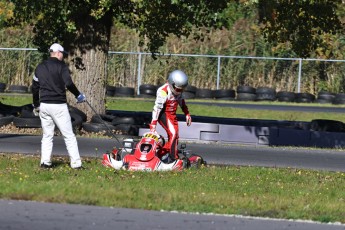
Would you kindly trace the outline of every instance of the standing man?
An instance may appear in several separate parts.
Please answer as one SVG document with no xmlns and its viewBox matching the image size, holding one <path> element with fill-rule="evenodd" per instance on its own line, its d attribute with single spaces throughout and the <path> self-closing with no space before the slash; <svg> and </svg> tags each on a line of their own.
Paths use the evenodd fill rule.
<svg viewBox="0 0 345 230">
<path fill-rule="evenodd" d="M 167 83 L 166 83 L 157 90 L 157 94 L 152 114 L 152 120 L 150 126 L 150 132 L 156 132 L 156 128 L 157 122 L 164 128 L 167 133 L 168 137 L 168 141 L 163 148 L 170 152 L 170 161 L 173 161 L 179 158 L 177 149 L 178 145 L 179 134 L 178 127 L 178 122 L 176 112 L 178 105 L 181 107 L 186 117 L 187 126 L 191 125 L 192 120 L 187 107 L 185 101 L 182 96 L 182 92 L 188 84 L 188 78 L 186 74 L 180 70 L 174 70 L 169 74 Z"/>
<path fill-rule="evenodd" d="M 53 141 L 55 125 L 58 127 L 63 137 L 70 159 L 70 166 L 74 169 L 82 169 L 82 164 L 78 148 L 77 140 L 72 127 L 71 117 L 68 109 L 66 95 L 66 88 L 75 95 L 78 103 L 84 102 L 86 99 L 84 94 L 80 92 L 72 81 L 68 67 L 63 60 L 65 52 L 63 47 L 59 44 L 55 43 L 49 47 L 50 57 L 38 65 L 33 76 L 32 89 L 33 96 L 34 114 L 40 117 L 43 133 L 41 144 L 41 159 L 40 164 L 41 168 L 52 168 L 52 155 Z"/>
</svg>

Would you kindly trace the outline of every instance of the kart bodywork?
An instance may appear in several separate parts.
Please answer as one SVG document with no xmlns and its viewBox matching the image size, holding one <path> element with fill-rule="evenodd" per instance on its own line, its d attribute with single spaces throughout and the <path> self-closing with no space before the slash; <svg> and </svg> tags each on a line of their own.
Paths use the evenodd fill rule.
<svg viewBox="0 0 345 230">
<path fill-rule="evenodd" d="M 206 165 L 206 163 L 201 156 L 194 154 L 190 154 L 186 149 L 186 145 L 181 145 L 179 152 L 179 159 L 174 160 L 170 160 L 168 151 L 164 147 L 164 138 L 158 134 L 153 132 L 149 132 L 144 134 L 139 142 L 135 145 L 133 139 L 125 139 L 123 145 L 124 147 L 120 149 L 115 149 L 109 153 L 104 153 L 102 163 L 104 166 L 113 168 L 117 170 L 124 169 L 134 171 L 172 171 L 170 170 L 180 171 L 184 169 L 192 167 L 197 168 L 202 165 Z"/>
</svg>

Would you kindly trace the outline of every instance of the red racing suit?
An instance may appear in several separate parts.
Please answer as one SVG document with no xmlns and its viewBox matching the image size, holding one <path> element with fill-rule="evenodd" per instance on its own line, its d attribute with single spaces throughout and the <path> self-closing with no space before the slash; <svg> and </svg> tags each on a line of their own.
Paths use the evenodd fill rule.
<svg viewBox="0 0 345 230">
<path fill-rule="evenodd" d="M 173 94 L 168 83 L 165 83 L 164 85 L 158 88 L 155 103 L 152 114 L 152 120 L 151 124 L 156 125 L 158 120 L 160 125 L 164 128 L 167 134 L 168 138 L 168 142 L 165 144 L 164 149 L 167 149 L 170 153 L 170 158 L 173 160 L 178 159 L 178 151 L 177 151 L 179 135 L 178 124 L 176 113 L 178 105 L 179 105 L 186 116 L 189 115 L 188 107 L 187 107 L 184 99 L 183 98 L 182 94 L 176 95 Z"/>
</svg>

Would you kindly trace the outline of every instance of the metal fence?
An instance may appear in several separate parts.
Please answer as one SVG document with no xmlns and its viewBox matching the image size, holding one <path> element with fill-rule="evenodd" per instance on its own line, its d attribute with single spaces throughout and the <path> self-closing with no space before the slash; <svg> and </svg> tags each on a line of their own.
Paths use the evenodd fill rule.
<svg viewBox="0 0 345 230">
<path fill-rule="evenodd" d="M 110 85 L 119 85 L 131 87 L 135 87 L 138 91 L 141 84 L 162 84 L 166 79 L 168 72 L 178 68 L 184 70 L 190 77 L 191 84 L 201 88 L 219 89 L 232 88 L 238 85 L 249 85 L 254 84 L 254 78 L 256 86 L 264 85 L 288 91 L 298 92 L 305 91 L 318 85 L 318 88 L 322 88 L 322 82 L 319 78 L 320 74 L 324 74 L 326 87 L 330 88 L 330 85 L 334 85 L 330 91 L 342 92 L 342 89 L 336 89 L 344 80 L 345 60 L 313 59 L 267 57 L 235 56 L 191 54 L 157 54 L 156 59 L 152 59 L 152 54 L 143 52 L 121 52 L 109 51 L 106 82 Z M 9 84 L 18 84 L 27 85 L 31 83 L 32 75 L 35 68 L 42 59 L 42 55 L 36 49 L 30 48 L 0 48 L 0 81 Z"/>
</svg>

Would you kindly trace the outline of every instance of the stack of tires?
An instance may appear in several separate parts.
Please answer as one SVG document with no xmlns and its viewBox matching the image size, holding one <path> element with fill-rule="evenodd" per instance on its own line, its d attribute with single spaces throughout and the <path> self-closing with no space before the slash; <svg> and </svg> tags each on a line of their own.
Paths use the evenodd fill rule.
<svg viewBox="0 0 345 230">
<path fill-rule="evenodd" d="M 340 93 L 336 94 L 332 102 L 332 104 L 339 105 L 345 104 L 345 94 L 343 93 Z"/>
<path fill-rule="evenodd" d="M 276 90 L 272 88 L 266 87 L 258 87 L 256 90 L 256 101 L 275 101 L 276 99 Z"/>
<path fill-rule="evenodd" d="M 4 92 L 6 88 L 6 84 L 1 82 L 0 83 L 0 93 Z"/>
<path fill-rule="evenodd" d="M 311 103 L 315 101 L 315 95 L 308 93 L 297 93 L 295 94 L 296 96 L 295 102 L 300 103 Z"/>
<path fill-rule="evenodd" d="M 213 90 L 213 97 L 217 100 L 235 100 L 236 95 L 235 90 L 231 89 L 220 89 L 216 90 Z"/>
<path fill-rule="evenodd" d="M 114 96 L 117 97 L 134 97 L 135 91 L 133 87 L 115 87 L 115 89 Z"/>
<path fill-rule="evenodd" d="M 143 84 L 139 86 L 139 93 L 138 97 L 143 98 L 154 98 L 156 97 L 157 87 L 157 86 L 150 84 Z"/>
<path fill-rule="evenodd" d="M 332 104 L 335 97 L 335 95 L 336 94 L 325 91 L 321 91 L 318 93 L 317 100 L 316 98 L 315 103 L 325 104 L 330 103 L 328 104 Z"/>
<path fill-rule="evenodd" d="M 277 94 L 277 100 L 280 102 L 293 102 L 295 101 L 295 97 L 296 97 L 294 92 L 284 91 L 279 91 Z"/>
<path fill-rule="evenodd" d="M 256 99 L 256 89 L 254 87 L 243 85 L 239 85 L 241 86 L 237 86 L 236 90 L 237 94 L 236 100 L 239 101 L 255 101 Z"/>
</svg>

